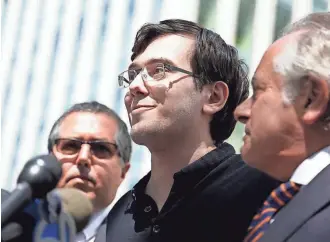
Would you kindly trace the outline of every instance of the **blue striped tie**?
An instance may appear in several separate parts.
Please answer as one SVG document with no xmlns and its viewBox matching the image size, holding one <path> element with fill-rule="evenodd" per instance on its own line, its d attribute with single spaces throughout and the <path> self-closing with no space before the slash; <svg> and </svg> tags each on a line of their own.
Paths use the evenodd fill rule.
<svg viewBox="0 0 330 242">
<path fill-rule="evenodd" d="M 262 208 L 259 211 L 254 217 L 248 229 L 248 235 L 245 237 L 244 242 L 255 242 L 259 240 L 263 235 L 270 225 L 270 221 L 277 211 L 287 204 L 292 198 L 300 189 L 300 185 L 290 181 L 289 182 L 283 183 L 277 188 L 273 191 L 264 203 Z"/>
</svg>

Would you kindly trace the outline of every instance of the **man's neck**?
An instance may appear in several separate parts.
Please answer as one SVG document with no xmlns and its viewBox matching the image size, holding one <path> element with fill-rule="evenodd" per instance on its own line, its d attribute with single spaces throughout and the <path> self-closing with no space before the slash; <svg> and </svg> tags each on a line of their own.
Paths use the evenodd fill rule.
<svg viewBox="0 0 330 242">
<path fill-rule="evenodd" d="M 167 199 L 173 184 L 173 175 L 177 172 L 191 163 L 197 160 L 209 152 L 216 148 L 211 141 L 206 142 L 200 141 L 195 143 L 189 142 L 175 143 L 167 144 L 166 149 L 158 150 L 151 150 L 151 176 L 146 188 L 146 194 L 150 195 L 155 201 L 158 207 L 159 212 L 167 200 Z"/>
<path fill-rule="evenodd" d="M 329 136 L 329 132 L 322 131 L 318 133 L 309 131 L 311 130 L 306 130 L 304 133 L 304 137 L 300 139 L 297 139 L 292 142 L 293 146 L 289 149 L 285 151 L 281 152 L 281 154 L 278 158 L 278 162 L 276 163 L 276 167 L 272 167 L 272 172 L 266 172 L 273 177 L 281 181 L 285 181 L 289 180 L 301 163 L 303 163 L 306 159 L 310 157 L 324 148 L 330 145 Z"/>
</svg>

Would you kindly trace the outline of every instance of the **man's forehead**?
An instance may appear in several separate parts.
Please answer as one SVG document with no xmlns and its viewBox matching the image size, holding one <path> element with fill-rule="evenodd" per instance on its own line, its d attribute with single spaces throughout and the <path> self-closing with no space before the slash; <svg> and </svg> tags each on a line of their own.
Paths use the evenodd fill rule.
<svg viewBox="0 0 330 242">
<path fill-rule="evenodd" d="M 167 34 L 169 35 L 164 35 L 159 37 L 152 41 L 142 53 L 136 57 L 132 64 L 138 66 L 142 66 L 151 59 L 167 59 L 171 61 L 176 64 L 180 62 L 186 62 L 190 60 L 190 55 L 194 49 L 195 38 L 191 36 L 187 35 L 171 34 Z"/>
<path fill-rule="evenodd" d="M 253 79 L 253 84 L 259 84 L 261 80 L 266 79 L 261 77 L 269 76 L 273 74 L 276 74 L 274 70 L 274 62 L 275 58 L 288 48 L 295 41 L 299 34 L 301 34 L 301 31 L 298 32 L 295 32 L 282 37 L 274 42 L 273 44 L 269 46 L 262 58 L 258 66 Z M 291 47 L 294 48 L 294 46 Z"/>
<path fill-rule="evenodd" d="M 290 47 L 291 44 L 292 46 L 297 39 L 298 39 L 299 35 L 305 32 L 304 30 L 300 30 L 302 31 L 297 31 L 284 36 L 278 39 L 268 48 L 266 53 L 269 53 L 274 57 L 279 54 L 283 51 L 288 47 Z"/>
<path fill-rule="evenodd" d="M 275 41 L 272 45 L 269 46 L 261 60 L 258 66 L 254 76 L 254 84 L 262 84 L 262 82 L 269 82 L 266 80 L 277 79 L 276 85 L 281 85 L 281 81 L 280 74 L 275 70 L 274 61 L 281 55 L 286 51 L 291 50 L 291 48 L 295 48 L 295 43 L 300 34 L 306 31 L 297 31 L 284 36 Z"/>
<path fill-rule="evenodd" d="M 60 126 L 60 133 L 84 134 L 84 133 L 88 134 L 99 135 L 104 136 L 108 134 L 114 134 L 117 128 L 116 121 L 107 115 L 99 113 L 79 112 L 75 112 L 68 115 L 62 122 Z"/>
</svg>

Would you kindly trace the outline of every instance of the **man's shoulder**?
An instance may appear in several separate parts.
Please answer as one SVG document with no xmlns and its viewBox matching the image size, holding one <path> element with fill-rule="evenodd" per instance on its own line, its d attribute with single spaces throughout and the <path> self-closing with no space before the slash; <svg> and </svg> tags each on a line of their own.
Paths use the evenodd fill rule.
<svg viewBox="0 0 330 242">
<path fill-rule="evenodd" d="M 132 201 L 132 190 L 127 191 L 124 195 L 120 197 L 111 210 L 109 214 L 114 213 L 119 210 L 122 210 L 123 208 L 127 208 L 128 204 Z"/>
<path fill-rule="evenodd" d="M 218 165 L 214 170 L 213 172 L 215 173 L 219 173 L 220 172 L 225 168 L 224 172 L 229 175 L 234 177 L 235 175 L 236 179 L 244 178 L 245 181 L 254 180 L 263 180 L 275 182 L 275 180 L 277 185 L 279 182 L 272 178 L 266 174 L 246 164 L 243 160 L 240 154 L 231 154 L 231 155 L 227 157 L 220 163 Z"/>
<path fill-rule="evenodd" d="M 330 219 L 330 205 L 329 202 L 326 206 L 321 209 L 313 216 L 308 219 L 292 236 L 293 241 L 329 241 L 330 239 L 330 231 L 329 227 Z"/>
<path fill-rule="evenodd" d="M 276 216 L 274 222 L 265 235 L 265 241 L 273 241 L 270 239 L 274 237 L 274 241 L 278 241 L 283 238 L 290 237 L 290 241 L 328 241 L 330 237 L 329 223 L 330 213 L 330 186 L 326 186 L 325 184 L 329 184 L 330 178 L 330 165 L 329 165 L 321 172 L 308 184 L 302 187 L 302 188 L 285 207 L 280 210 Z M 318 198 L 316 199 L 310 199 L 312 198 Z"/>
<path fill-rule="evenodd" d="M 252 195 L 256 197 L 260 196 L 264 199 L 266 199 L 267 195 L 270 194 L 273 189 L 280 185 L 280 182 L 272 178 L 266 174 L 256 169 L 251 167 L 245 163 L 242 159 L 241 155 L 237 154 L 232 154 L 224 159 L 222 162 L 218 163 L 216 167 L 211 171 L 206 180 L 212 183 L 211 187 L 218 187 L 218 192 L 221 190 L 231 193 L 234 197 L 236 193 L 238 194 L 245 194 L 247 197 Z"/>
<path fill-rule="evenodd" d="M 134 194 L 136 194 L 137 190 L 139 192 L 143 191 L 147 184 L 150 178 L 151 173 L 150 171 L 145 175 L 135 184 L 133 188 L 128 191 L 122 196 L 121 196 L 115 204 L 110 213 L 113 211 L 115 212 L 118 210 L 122 210 L 124 207 L 126 211 L 128 208 L 129 210 L 129 206 L 133 200 Z"/>
</svg>

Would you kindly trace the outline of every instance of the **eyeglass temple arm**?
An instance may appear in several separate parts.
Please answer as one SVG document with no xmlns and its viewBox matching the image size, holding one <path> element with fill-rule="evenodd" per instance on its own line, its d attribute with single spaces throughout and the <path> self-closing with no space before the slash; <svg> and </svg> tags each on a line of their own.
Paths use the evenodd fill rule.
<svg viewBox="0 0 330 242">
<path fill-rule="evenodd" d="M 170 65 L 165 64 L 165 66 L 173 71 L 179 71 L 186 74 L 193 76 L 195 76 L 194 73 L 186 70 L 182 69 L 181 68 Z"/>
<path fill-rule="evenodd" d="M 120 74 L 118 77 L 119 82 L 125 83 L 124 82 L 128 84 L 130 84 L 129 80 L 128 82 L 122 75 L 124 74 Z M 121 85 L 121 83 L 118 84 Z"/>
</svg>

